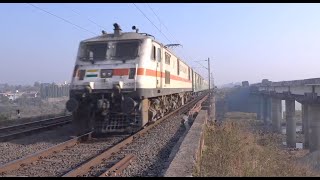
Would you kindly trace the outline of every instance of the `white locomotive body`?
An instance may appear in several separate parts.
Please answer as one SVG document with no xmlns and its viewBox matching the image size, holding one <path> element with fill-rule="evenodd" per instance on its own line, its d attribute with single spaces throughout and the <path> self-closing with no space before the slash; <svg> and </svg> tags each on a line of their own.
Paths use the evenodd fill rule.
<svg viewBox="0 0 320 180">
<path fill-rule="evenodd" d="M 151 121 L 155 121 L 188 101 L 199 92 L 207 90 L 208 86 L 207 82 L 198 74 L 191 69 L 187 64 L 182 61 L 166 47 L 153 39 L 151 35 L 143 33 L 131 32 L 122 33 L 120 27 L 114 23 L 114 34 L 108 34 L 104 33 L 100 36 L 85 40 L 81 42 L 79 48 L 71 83 L 70 95 L 70 99 L 67 103 L 67 109 L 73 113 L 73 121 L 80 132 L 93 130 L 97 133 L 120 132 L 132 132 L 141 128 L 147 123 Z"/>
</svg>

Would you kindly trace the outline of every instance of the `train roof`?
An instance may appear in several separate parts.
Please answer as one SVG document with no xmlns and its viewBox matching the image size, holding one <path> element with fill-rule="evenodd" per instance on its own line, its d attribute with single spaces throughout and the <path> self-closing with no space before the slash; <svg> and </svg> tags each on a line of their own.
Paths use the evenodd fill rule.
<svg viewBox="0 0 320 180">
<path fill-rule="evenodd" d="M 88 42 L 95 42 L 111 40 L 123 40 L 140 39 L 146 39 L 151 37 L 145 34 L 133 32 L 125 32 L 123 33 L 122 33 L 118 36 L 117 37 L 114 33 L 112 34 L 102 34 L 102 35 L 91 38 L 82 41 L 80 41 L 85 43 Z"/>
</svg>

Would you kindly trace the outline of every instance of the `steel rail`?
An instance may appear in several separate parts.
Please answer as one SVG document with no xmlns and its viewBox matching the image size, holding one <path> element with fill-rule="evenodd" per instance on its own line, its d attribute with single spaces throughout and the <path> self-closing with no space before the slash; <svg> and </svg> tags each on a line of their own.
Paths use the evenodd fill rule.
<svg viewBox="0 0 320 180">
<path fill-rule="evenodd" d="M 67 141 L 41 151 L 30 155 L 5 164 L 1 166 L 0 167 L 0 174 L 5 174 L 6 172 L 18 169 L 26 164 L 29 164 L 40 159 L 50 155 L 55 152 L 61 151 L 69 147 L 71 147 L 82 141 L 86 140 L 91 138 L 92 132 L 90 132 L 85 134 L 74 138 Z"/>
<path fill-rule="evenodd" d="M 110 168 L 105 172 L 100 175 L 99 177 L 115 177 L 121 174 L 121 173 L 126 167 L 130 165 L 132 161 L 136 158 L 133 154 L 128 154 L 130 155 L 127 155 L 122 159 Z"/>
<path fill-rule="evenodd" d="M 20 124 L 11 126 L 5 127 L 0 128 L 0 142 L 6 141 L 23 136 L 24 135 L 31 134 L 37 132 L 66 124 L 71 123 L 71 115 L 66 115 L 68 116 L 60 116 L 55 118 L 51 118 L 33 122 Z"/>
<path fill-rule="evenodd" d="M 171 116 L 175 114 L 183 112 L 189 109 L 195 105 L 193 104 L 195 104 L 200 101 L 207 98 L 209 96 L 207 95 L 203 95 L 193 100 L 187 104 L 173 111 L 166 115 L 162 118 L 158 120 L 153 123 L 148 125 L 143 129 L 123 140 L 116 145 L 108 149 L 107 149 L 99 155 L 86 162 L 62 176 L 65 177 L 74 177 L 81 176 L 85 174 L 90 171 L 93 167 L 98 165 L 100 164 L 111 157 L 115 154 L 120 151 L 134 140 L 142 136 L 157 125 L 162 122 L 166 120 Z"/>
</svg>

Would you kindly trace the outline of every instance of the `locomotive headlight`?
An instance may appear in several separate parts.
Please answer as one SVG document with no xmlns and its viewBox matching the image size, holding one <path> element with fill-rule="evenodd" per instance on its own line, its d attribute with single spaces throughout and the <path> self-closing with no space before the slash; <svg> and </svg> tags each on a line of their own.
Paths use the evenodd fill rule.
<svg viewBox="0 0 320 180">
<path fill-rule="evenodd" d="M 113 70 L 111 69 L 101 69 L 100 73 L 100 77 L 103 78 L 111 78 L 113 75 Z"/>
</svg>

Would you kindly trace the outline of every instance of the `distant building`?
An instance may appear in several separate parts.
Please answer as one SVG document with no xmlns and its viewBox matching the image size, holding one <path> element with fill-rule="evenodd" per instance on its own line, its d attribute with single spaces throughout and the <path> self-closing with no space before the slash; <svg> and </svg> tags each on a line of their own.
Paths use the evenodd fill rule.
<svg viewBox="0 0 320 180">
<path fill-rule="evenodd" d="M 69 96 L 69 89 L 70 85 L 65 82 L 64 84 L 48 83 L 41 83 L 40 86 L 40 97 L 43 98 L 53 98 L 60 97 Z"/>
<path fill-rule="evenodd" d="M 247 81 L 242 81 L 242 86 L 245 87 L 249 87 L 249 82 Z"/>
</svg>

